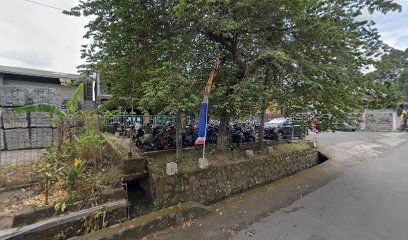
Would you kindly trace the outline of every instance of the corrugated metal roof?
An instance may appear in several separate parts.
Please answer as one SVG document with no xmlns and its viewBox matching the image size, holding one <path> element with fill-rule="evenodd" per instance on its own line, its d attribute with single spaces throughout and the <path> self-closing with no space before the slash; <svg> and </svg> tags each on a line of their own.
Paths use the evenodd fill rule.
<svg viewBox="0 0 408 240">
<path fill-rule="evenodd" d="M 80 75 L 76 74 L 64 73 L 48 71 L 35 69 L 16 67 L 6 66 L 0 65 L 0 73 L 13 74 L 29 76 L 34 76 L 39 77 L 64 79 L 75 80 L 79 79 Z"/>
</svg>

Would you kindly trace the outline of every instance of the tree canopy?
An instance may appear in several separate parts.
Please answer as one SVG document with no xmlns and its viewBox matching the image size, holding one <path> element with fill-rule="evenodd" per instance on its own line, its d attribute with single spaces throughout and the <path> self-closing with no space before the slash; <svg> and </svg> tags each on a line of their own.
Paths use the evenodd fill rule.
<svg viewBox="0 0 408 240">
<path fill-rule="evenodd" d="M 370 107 L 375 108 L 381 107 L 396 108 L 402 102 L 408 102 L 408 50 L 403 51 L 391 48 L 389 50 L 374 64 L 375 70 L 367 75 L 371 85 L 372 93 L 374 96 Z"/>
<path fill-rule="evenodd" d="M 86 37 L 92 40 L 91 44 L 84 46 L 82 53 L 88 64 L 81 66 L 81 70 L 91 72 L 97 69 L 101 72 L 104 81 L 110 85 L 114 95 L 138 99 L 139 108 L 152 109 L 158 112 L 173 114 L 186 111 L 198 112 L 198 108 L 206 80 L 217 55 L 221 54 L 221 65 L 210 100 L 210 115 L 221 120 L 221 138 L 229 118 L 262 113 L 272 104 L 285 108 L 288 113 L 303 112 L 341 117 L 357 108 L 368 80 L 362 76 L 361 68 L 371 62 L 374 58 L 385 51 L 373 22 L 361 20 L 360 15 L 378 12 L 400 11 L 401 7 L 392 0 L 295 0 L 291 1 L 279 0 L 274 1 L 266 0 L 126 0 L 120 1 L 88 0 L 71 9 L 67 14 L 93 16 L 87 27 Z"/>
</svg>

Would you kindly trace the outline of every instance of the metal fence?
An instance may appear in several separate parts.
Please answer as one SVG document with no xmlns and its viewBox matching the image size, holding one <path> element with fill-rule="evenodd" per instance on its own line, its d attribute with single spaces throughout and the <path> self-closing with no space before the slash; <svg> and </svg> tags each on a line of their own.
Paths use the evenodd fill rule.
<svg viewBox="0 0 408 240">
<path fill-rule="evenodd" d="M 156 115 L 151 115 L 147 116 L 141 115 L 114 115 L 112 116 L 103 116 L 102 119 L 102 123 L 103 121 L 105 127 L 108 127 L 113 125 L 116 123 L 123 124 L 128 123 L 126 124 L 134 125 L 135 123 L 139 123 L 143 125 L 145 125 L 149 123 L 153 125 L 166 123 L 168 121 L 172 122 L 174 125 L 175 121 L 175 116 L 163 115 L 162 116 Z M 190 121 L 191 117 L 186 115 L 185 119 L 184 119 L 186 123 Z M 148 117 L 148 121 L 147 120 Z"/>
<path fill-rule="evenodd" d="M 3 111 L 0 115 L 0 167 L 9 164 L 15 164 L 37 160 L 40 156 L 43 148 L 50 146 L 52 142 L 54 131 L 52 127 L 52 120 L 50 114 L 38 113 L 16 113 L 8 111 Z"/>
<path fill-rule="evenodd" d="M 0 111 L 0 188 L 7 186 L 18 185 L 23 185 L 31 181 L 32 174 L 36 161 L 40 159 L 46 148 L 50 146 L 54 138 L 55 131 L 52 125 L 53 120 L 50 114 L 40 113 L 15 113 L 3 108 Z"/>
</svg>

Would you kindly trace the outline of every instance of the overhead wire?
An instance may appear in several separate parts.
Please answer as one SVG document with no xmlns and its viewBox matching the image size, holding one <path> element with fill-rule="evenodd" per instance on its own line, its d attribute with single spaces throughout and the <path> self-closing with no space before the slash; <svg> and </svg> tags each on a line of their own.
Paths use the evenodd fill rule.
<svg viewBox="0 0 408 240">
<path fill-rule="evenodd" d="M 56 10 L 60 11 L 64 11 L 64 9 L 60 8 L 50 5 L 38 2 L 31 0 L 23 0 L 23 1 L 39 5 L 41 6 L 50 8 Z"/>
</svg>

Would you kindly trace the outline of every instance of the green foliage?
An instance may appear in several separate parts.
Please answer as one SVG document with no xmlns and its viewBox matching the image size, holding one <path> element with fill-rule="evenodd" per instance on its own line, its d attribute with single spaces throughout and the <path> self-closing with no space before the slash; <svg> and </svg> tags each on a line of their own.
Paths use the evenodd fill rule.
<svg viewBox="0 0 408 240">
<path fill-rule="evenodd" d="M 393 109 L 397 108 L 400 103 L 404 101 L 408 101 L 408 51 L 402 51 L 390 48 L 381 58 L 379 61 L 375 62 L 374 67 L 377 69 L 366 76 L 370 84 L 366 88 L 369 107 L 374 109 L 385 108 L 389 108 Z"/>
<path fill-rule="evenodd" d="M 159 200 L 158 199 L 154 199 L 152 203 L 153 211 L 157 211 L 161 210 L 162 206 Z"/>
<path fill-rule="evenodd" d="M 103 147 L 103 144 L 106 142 L 101 135 L 97 134 L 99 135 L 84 135 L 79 138 L 78 146 L 77 147 L 77 151 L 80 157 L 80 158 L 93 163 L 96 168 L 97 162 L 101 157 L 100 152 Z"/>
<path fill-rule="evenodd" d="M 61 177 L 64 166 L 61 162 L 64 156 L 60 152 L 53 148 L 48 148 L 44 154 L 42 155 L 41 160 L 37 165 L 35 170 L 36 174 L 40 179 L 43 184 L 42 188 L 45 196 L 45 200 L 44 204 L 47 205 L 49 204 L 48 200 L 50 191 L 51 191 L 54 185 L 58 180 Z"/>
<path fill-rule="evenodd" d="M 70 194 L 70 192 L 74 190 L 78 181 L 79 179 L 80 181 L 80 174 L 83 172 L 84 168 L 82 161 L 79 159 L 75 159 L 73 165 L 67 166 L 63 174 L 64 174 L 64 183 L 66 186 L 69 192 L 69 196 Z"/>
<path fill-rule="evenodd" d="M 83 226 L 85 233 L 88 233 L 96 231 L 106 227 L 108 224 L 107 220 L 106 222 L 105 219 L 106 211 L 100 212 L 102 211 L 97 211 L 91 217 L 87 217 L 84 221 Z"/>
<path fill-rule="evenodd" d="M 83 72 L 94 73 L 96 68 L 101 72 L 102 80 L 109 86 L 117 99 L 122 99 L 146 111 L 154 111 L 159 113 L 174 114 L 186 111 L 197 113 L 202 91 L 217 54 L 221 54 L 221 67 L 214 84 L 214 90 L 210 97 L 210 118 L 222 120 L 221 124 L 226 124 L 228 119 L 257 114 L 271 105 L 277 105 L 290 114 L 301 112 L 343 118 L 360 106 L 361 96 L 365 94 L 367 79 L 362 76 L 360 69 L 385 50 L 373 23 L 359 19 L 363 13 L 400 11 L 401 7 L 393 1 L 366 0 L 362 1 L 348 0 L 339 1 L 319 0 L 306 1 L 302 0 L 287 1 L 249 0 L 238 1 L 224 0 L 175 0 L 158 2 L 133 0 L 121 2 L 91 0 L 82 2 L 66 14 L 77 16 L 81 14 L 94 17 L 87 26 L 88 30 L 84 37 L 94 40 L 88 45 L 83 47 L 83 56 L 89 64 L 81 66 Z"/>
<path fill-rule="evenodd" d="M 12 109 L 13 112 L 20 113 L 28 113 L 39 112 L 48 113 L 60 116 L 64 116 L 67 114 L 64 112 L 59 108 L 53 105 L 45 104 L 33 104 L 31 105 L 30 105 L 19 107 Z"/>
<path fill-rule="evenodd" d="M 182 72 L 183 66 L 176 66 L 167 62 L 162 67 L 150 72 L 150 79 L 143 83 L 142 82 L 143 96 L 140 101 L 140 106 L 146 110 L 150 109 L 155 110 L 156 113 L 174 115 L 181 111 L 192 111 L 198 107 L 202 99 L 197 91 L 193 95 L 191 91 L 196 89 L 197 81 L 193 79 L 189 79 L 188 76 L 183 76 Z"/>
<path fill-rule="evenodd" d="M 55 204 L 54 209 L 56 212 L 64 212 L 66 208 L 66 204 L 65 200 L 60 202 L 59 202 Z"/>
</svg>

